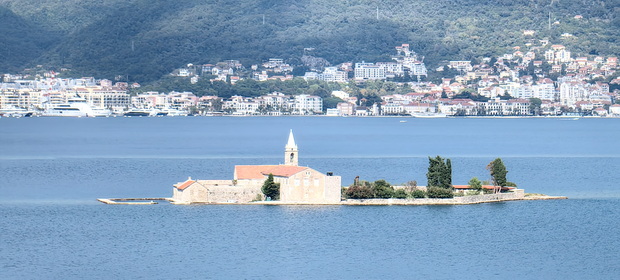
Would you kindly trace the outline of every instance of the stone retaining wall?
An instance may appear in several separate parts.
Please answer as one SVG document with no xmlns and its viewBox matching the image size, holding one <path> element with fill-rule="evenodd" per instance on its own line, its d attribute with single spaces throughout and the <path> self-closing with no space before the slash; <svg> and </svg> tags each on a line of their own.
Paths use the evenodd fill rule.
<svg viewBox="0 0 620 280">
<path fill-rule="evenodd" d="M 457 205 L 472 204 L 494 202 L 516 200 L 520 200 L 524 198 L 524 190 L 518 189 L 512 192 L 496 194 L 491 194 L 468 196 L 449 198 L 444 199 L 432 198 L 410 199 L 350 199 L 342 201 L 341 205 Z"/>
</svg>

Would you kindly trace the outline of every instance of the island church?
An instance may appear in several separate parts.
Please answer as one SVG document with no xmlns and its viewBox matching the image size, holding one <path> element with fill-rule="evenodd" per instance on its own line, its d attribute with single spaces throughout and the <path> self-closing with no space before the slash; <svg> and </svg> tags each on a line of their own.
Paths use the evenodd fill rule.
<svg viewBox="0 0 620 280">
<path fill-rule="evenodd" d="M 276 165 L 238 165 L 234 167 L 233 180 L 194 180 L 190 178 L 184 182 L 180 182 L 174 185 L 172 198 L 175 203 L 185 204 L 194 203 L 247 203 L 258 200 L 256 198 L 264 199 L 261 188 L 268 176 L 272 174 L 275 182 L 280 184 L 280 203 L 303 204 L 338 204 L 341 200 L 341 177 L 321 173 L 311 168 L 299 166 L 298 149 L 291 129 L 285 149 L 284 164 Z"/>
</svg>

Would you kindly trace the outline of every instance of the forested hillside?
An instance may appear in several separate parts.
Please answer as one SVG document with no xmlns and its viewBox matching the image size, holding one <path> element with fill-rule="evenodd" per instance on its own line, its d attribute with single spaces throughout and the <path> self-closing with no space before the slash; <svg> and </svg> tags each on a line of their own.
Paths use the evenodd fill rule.
<svg viewBox="0 0 620 280">
<path fill-rule="evenodd" d="M 299 64 L 305 48 L 308 55 L 325 58 L 333 64 L 349 61 L 388 60 L 396 45 L 410 43 L 413 49 L 425 57 L 425 62 L 432 66 L 449 59 L 471 59 L 502 53 L 517 45 L 524 45 L 528 40 L 549 39 L 551 43 L 564 44 L 576 55 L 598 54 L 619 55 L 620 0 L 595 1 L 517 0 L 374 0 L 251 0 L 187 0 L 165 1 L 139 0 L 0 0 L 0 72 L 12 71 L 17 68 L 41 64 L 57 67 L 69 67 L 79 74 L 110 78 L 120 74 L 134 81 L 145 82 L 157 79 L 175 68 L 188 63 L 212 63 L 227 59 L 239 59 L 243 64 L 260 62 L 271 57 L 285 58 L 290 64 Z M 522 30 L 536 30 L 535 36 L 525 37 Z M 573 37 L 560 37 L 564 33 L 571 33 Z M 574 19 L 575 15 L 582 15 L 583 19 Z"/>
</svg>

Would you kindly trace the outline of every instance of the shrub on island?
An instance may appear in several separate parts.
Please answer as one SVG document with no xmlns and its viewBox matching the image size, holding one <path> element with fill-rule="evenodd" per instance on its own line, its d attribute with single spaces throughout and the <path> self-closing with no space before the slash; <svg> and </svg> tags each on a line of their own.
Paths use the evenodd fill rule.
<svg viewBox="0 0 620 280">
<path fill-rule="evenodd" d="M 415 190 L 411 191 L 410 196 L 413 198 L 425 198 L 426 196 L 426 192 L 424 190 L 418 189 L 413 189 Z"/>
<path fill-rule="evenodd" d="M 454 196 L 454 192 L 450 189 L 439 187 L 431 186 L 427 188 L 427 194 L 428 198 L 453 198 Z"/>
<path fill-rule="evenodd" d="M 373 190 L 375 195 L 375 198 L 391 198 L 393 197 L 395 192 L 393 187 L 387 182 L 384 180 L 376 180 L 372 185 Z"/>
<path fill-rule="evenodd" d="M 346 197 L 346 198 L 355 199 L 363 199 L 374 198 L 374 193 L 371 187 L 370 186 L 358 185 L 353 185 L 349 187 L 348 187 L 345 193 Z"/>
<path fill-rule="evenodd" d="M 405 190 L 403 189 L 398 189 L 394 191 L 394 193 L 393 197 L 399 199 L 405 199 L 409 196 Z"/>
<path fill-rule="evenodd" d="M 348 187 L 344 193 L 346 198 L 355 199 L 361 199 L 384 198 L 390 198 L 394 197 L 395 193 L 394 189 L 389 183 L 384 180 L 378 180 L 372 183 L 365 181 L 357 181 L 352 185 Z"/>
</svg>

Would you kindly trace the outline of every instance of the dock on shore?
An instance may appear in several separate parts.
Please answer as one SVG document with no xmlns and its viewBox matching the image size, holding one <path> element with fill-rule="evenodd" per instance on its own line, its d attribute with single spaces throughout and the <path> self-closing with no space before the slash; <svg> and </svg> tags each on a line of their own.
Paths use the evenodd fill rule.
<svg viewBox="0 0 620 280">
<path fill-rule="evenodd" d="M 160 203 L 157 201 L 166 201 L 170 202 L 172 200 L 169 198 L 113 198 L 107 199 L 101 198 L 97 200 L 105 204 L 116 205 L 151 205 Z"/>
<path fill-rule="evenodd" d="M 527 196 L 527 195 L 522 199 L 525 200 L 557 200 L 568 199 L 568 197 L 566 196 L 556 196 L 538 195 L 531 195 Z"/>
</svg>

